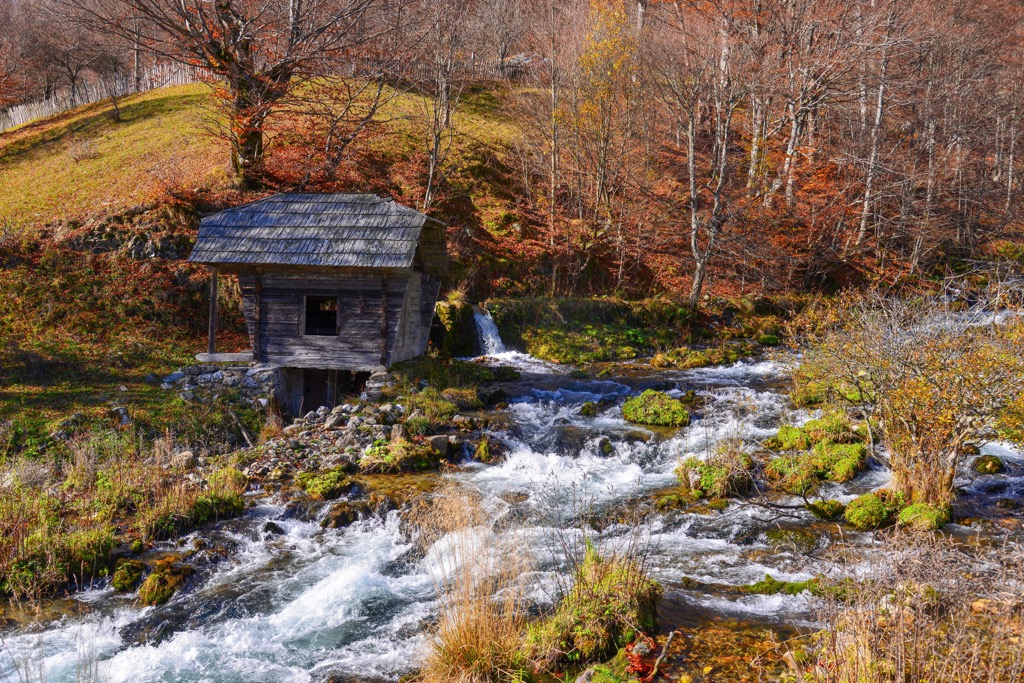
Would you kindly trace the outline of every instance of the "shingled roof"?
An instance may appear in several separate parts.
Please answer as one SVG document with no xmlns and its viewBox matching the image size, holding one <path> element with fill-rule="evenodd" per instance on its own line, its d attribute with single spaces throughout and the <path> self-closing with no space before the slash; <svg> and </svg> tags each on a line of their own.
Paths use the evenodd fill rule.
<svg viewBox="0 0 1024 683">
<path fill-rule="evenodd" d="M 210 215 L 201 220 L 198 237 L 189 260 L 203 264 L 274 265 L 386 269 L 412 268 L 420 246 L 421 264 L 426 272 L 440 276 L 447 270 L 444 225 L 425 215 L 388 199 L 369 194 L 329 194 L 290 193 L 275 195 Z"/>
</svg>

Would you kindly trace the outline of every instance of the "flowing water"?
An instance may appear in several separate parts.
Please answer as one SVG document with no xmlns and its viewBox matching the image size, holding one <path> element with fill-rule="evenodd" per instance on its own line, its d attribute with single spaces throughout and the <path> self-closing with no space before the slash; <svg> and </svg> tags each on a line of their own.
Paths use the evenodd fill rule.
<svg viewBox="0 0 1024 683">
<path fill-rule="evenodd" d="M 808 595 L 745 595 L 693 585 L 690 579 L 722 586 L 747 584 L 770 575 L 783 580 L 801 580 L 830 569 L 823 558 L 840 539 L 836 526 L 817 523 L 804 511 L 780 513 L 752 503 L 734 503 L 723 511 L 654 513 L 635 526 L 588 523 L 609 511 L 635 508 L 656 491 L 673 486 L 676 461 L 691 454 L 703 457 L 724 439 L 737 439 L 753 448 L 785 422 L 800 423 L 813 415 L 788 409 L 784 383 L 789 370 L 786 360 L 744 360 L 732 366 L 595 379 L 573 379 L 563 369 L 505 349 L 490 316 L 477 315 L 482 347 L 495 361 L 521 368 L 524 379 L 511 387 L 508 425 L 492 435 L 507 447 L 507 457 L 495 466 L 468 462 L 462 472 L 444 476 L 480 492 L 494 523 L 483 535 L 514 537 L 534 563 L 523 579 L 537 604 L 549 601 L 565 568 L 564 539 L 588 533 L 606 548 L 631 537 L 644 542 L 653 574 L 665 587 L 665 612 L 692 620 L 728 617 L 771 625 L 808 626 L 813 618 Z M 436 609 L 434 571 L 450 550 L 443 538 L 424 554 L 414 552 L 395 512 L 335 531 L 292 518 L 285 507 L 265 498 L 243 517 L 190 536 L 188 543 L 228 549 L 227 553 L 196 552 L 197 577 L 164 607 L 136 608 L 132 598 L 102 587 L 78 594 L 60 616 L 44 616 L 4 633 L 0 655 L 0 681 L 72 681 L 84 679 L 110 681 L 393 681 L 418 666 Z M 689 427 L 679 431 L 644 429 L 623 421 L 621 400 L 647 386 L 677 392 L 693 389 L 707 399 Z M 976 496 L 1024 496 L 1024 457 L 1003 444 L 985 446 L 1014 464 L 1010 475 L 965 478 L 959 483 Z M 848 484 L 833 486 L 826 495 L 846 500 L 888 482 L 887 470 L 876 464 Z M 773 544 L 769 531 L 781 528 L 807 530 L 806 543 Z M 872 551 L 872 536 L 845 531 L 842 541 L 864 555 Z M 590 400 L 605 406 L 595 418 L 579 415 L 580 406 Z M 267 520 L 274 520 L 284 534 L 265 531 Z M 609 455 L 600 446 L 606 438 L 614 449 Z"/>
</svg>

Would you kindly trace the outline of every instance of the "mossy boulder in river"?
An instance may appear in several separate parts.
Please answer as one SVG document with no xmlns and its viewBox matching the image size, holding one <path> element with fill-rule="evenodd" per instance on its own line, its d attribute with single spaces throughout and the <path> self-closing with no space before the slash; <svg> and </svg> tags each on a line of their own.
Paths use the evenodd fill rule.
<svg viewBox="0 0 1024 683">
<path fill-rule="evenodd" d="M 324 472 L 304 472 L 296 475 L 296 482 L 299 487 L 308 493 L 310 497 L 316 500 L 331 500 L 352 492 L 357 486 L 347 475 L 347 467 L 340 467 Z"/>
<path fill-rule="evenodd" d="M 695 457 L 688 458 L 680 463 L 675 470 L 678 479 L 683 486 L 708 498 L 719 499 L 732 495 L 746 495 L 753 485 L 752 472 L 754 465 L 753 459 L 748 454 L 720 454 L 703 461 Z"/>
<path fill-rule="evenodd" d="M 830 521 L 841 518 L 844 514 L 846 507 L 842 502 L 832 499 L 809 502 L 804 506 L 816 517 L 821 520 Z"/>
<path fill-rule="evenodd" d="M 999 457 L 992 455 L 982 455 L 974 460 L 972 464 L 972 469 L 976 472 L 982 474 L 998 474 L 1006 470 L 1005 465 Z"/>
<path fill-rule="evenodd" d="M 417 443 L 403 439 L 398 439 L 393 441 L 376 443 L 370 447 L 359 463 L 359 469 L 365 473 L 387 473 L 414 472 L 435 469 L 440 465 L 441 455 L 427 443 Z"/>
<path fill-rule="evenodd" d="M 949 507 L 939 507 L 926 503 L 913 503 L 900 511 L 897 522 L 900 527 L 907 527 L 919 530 L 933 531 L 939 529 L 951 520 L 951 511 Z"/>
<path fill-rule="evenodd" d="M 112 577 L 112 587 L 116 590 L 122 592 L 129 592 L 135 589 L 141 579 L 145 567 L 143 563 L 137 560 L 126 560 L 119 563 Z"/>
<path fill-rule="evenodd" d="M 859 531 L 869 531 L 893 524 L 902 506 L 902 497 L 899 493 L 883 489 L 862 495 L 847 505 L 844 515 L 847 522 Z"/>
<path fill-rule="evenodd" d="M 648 389 L 639 396 L 628 399 L 623 405 L 622 409 L 624 418 L 632 423 L 660 426 L 684 426 L 688 424 L 690 418 L 689 413 L 682 401 L 673 398 L 662 392 Z"/>
<path fill-rule="evenodd" d="M 138 599 L 141 604 L 149 606 L 161 605 L 169 601 L 193 573 L 192 568 L 186 565 L 176 564 L 173 559 L 167 559 L 157 562 L 152 571 L 146 578 L 139 590 Z"/>
</svg>

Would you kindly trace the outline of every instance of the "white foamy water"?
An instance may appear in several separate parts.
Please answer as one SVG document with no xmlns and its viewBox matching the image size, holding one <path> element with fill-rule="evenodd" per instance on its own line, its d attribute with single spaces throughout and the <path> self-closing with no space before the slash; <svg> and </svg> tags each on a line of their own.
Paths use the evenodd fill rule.
<svg viewBox="0 0 1024 683">
<path fill-rule="evenodd" d="M 474 309 L 474 319 L 478 332 L 482 355 L 493 356 L 508 352 L 501 338 L 495 322 L 487 310 L 478 307 Z"/>
</svg>

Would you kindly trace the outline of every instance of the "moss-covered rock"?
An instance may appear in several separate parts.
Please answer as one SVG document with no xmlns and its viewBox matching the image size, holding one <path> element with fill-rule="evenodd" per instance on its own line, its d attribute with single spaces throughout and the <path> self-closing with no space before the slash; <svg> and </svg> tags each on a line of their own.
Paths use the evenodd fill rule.
<svg viewBox="0 0 1024 683">
<path fill-rule="evenodd" d="M 437 317 L 444 331 L 444 336 L 440 349 L 446 356 L 475 356 L 479 349 L 477 333 L 472 306 L 468 303 L 458 302 L 438 302 L 435 309 Z"/>
<path fill-rule="evenodd" d="M 827 521 L 831 521 L 841 518 L 845 512 L 846 506 L 841 502 L 833 499 L 808 502 L 806 505 L 807 510 L 811 512 L 816 518 Z"/>
<path fill-rule="evenodd" d="M 333 529 L 346 527 L 366 516 L 372 513 L 372 504 L 368 501 L 346 501 L 332 505 L 320 523 L 321 527 Z"/>
<path fill-rule="evenodd" d="M 393 441 L 375 443 L 359 461 L 359 470 L 365 473 L 387 473 L 414 472 L 435 469 L 440 465 L 441 455 L 428 444 L 414 442 L 404 439 L 398 439 Z"/>
<path fill-rule="evenodd" d="M 1001 459 L 994 455 L 982 455 L 975 459 L 971 466 L 974 471 L 981 474 L 997 474 L 1005 471 L 1005 465 Z"/>
<path fill-rule="evenodd" d="M 790 548 L 797 552 L 806 554 L 811 552 L 818 546 L 819 536 L 809 529 L 799 528 L 774 528 L 765 531 L 765 537 L 769 544 L 775 547 Z"/>
<path fill-rule="evenodd" d="M 599 413 L 599 407 L 596 402 L 588 401 L 581 406 L 580 411 L 580 415 L 584 417 L 596 417 Z"/>
<path fill-rule="evenodd" d="M 553 614 L 532 624 L 527 635 L 527 648 L 531 657 L 548 670 L 568 664 L 582 666 L 608 658 L 637 635 L 637 631 L 652 632 L 656 625 L 656 608 L 661 595 L 661 587 L 647 576 L 638 564 L 628 559 L 602 558 L 588 542 L 585 557 L 576 570 L 572 587 L 558 604 Z"/>
<path fill-rule="evenodd" d="M 920 502 L 909 505 L 898 514 L 897 524 L 902 527 L 907 527 L 919 530 L 932 531 L 939 529 L 951 520 L 952 516 L 950 507 L 939 507 L 926 503 Z"/>
<path fill-rule="evenodd" d="M 763 334 L 758 339 L 758 343 L 765 346 L 775 346 L 779 345 L 780 341 L 779 337 L 774 334 Z"/>
<path fill-rule="evenodd" d="M 797 595 L 806 591 L 816 595 L 821 593 L 820 582 L 817 578 L 796 582 L 779 581 L 770 575 L 766 574 L 764 580 L 741 587 L 743 591 L 751 594 L 768 595 L 782 594 Z"/>
<path fill-rule="evenodd" d="M 500 366 L 492 368 L 495 381 L 505 382 L 521 380 L 521 372 L 515 368 L 506 366 Z"/>
<path fill-rule="evenodd" d="M 116 590 L 122 592 L 130 592 L 135 589 L 142 577 L 145 567 L 143 563 L 137 560 L 124 560 L 119 563 L 112 577 L 112 587 Z"/>
<path fill-rule="evenodd" d="M 903 503 L 902 496 L 896 492 L 883 489 L 862 495 L 847 505 L 844 516 L 847 522 L 860 531 L 868 531 L 891 525 L 895 522 Z"/>
<path fill-rule="evenodd" d="M 157 562 L 153 569 L 139 588 L 138 599 L 141 604 L 151 606 L 167 603 L 193 573 L 192 568 L 186 565 L 176 564 L 171 558 Z"/>
<path fill-rule="evenodd" d="M 484 407 L 483 403 L 480 399 L 476 390 L 472 388 L 448 388 L 441 391 L 441 398 L 450 403 L 463 410 L 478 410 Z"/>
<path fill-rule="evenodd" d="M 648 389 L 639 396 L 630 398 L 623 404 L 622 411 L 626 420 L 639 424 L 663 426 L 686 426 L 689 422 L 689 413 L 682 401 L 670 397 L 665 393 Z"/>
<path fill-rule="evenodd" d="M 297 475 L 295 479 L 297 485 L 315 500 L 332 500 L 352 492 L 357 486 L 348 475 L 349 468 L 344 466 L 323 472 L 304 472 Z"/>
</svg>

